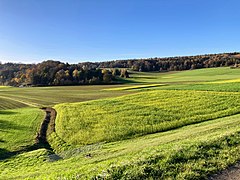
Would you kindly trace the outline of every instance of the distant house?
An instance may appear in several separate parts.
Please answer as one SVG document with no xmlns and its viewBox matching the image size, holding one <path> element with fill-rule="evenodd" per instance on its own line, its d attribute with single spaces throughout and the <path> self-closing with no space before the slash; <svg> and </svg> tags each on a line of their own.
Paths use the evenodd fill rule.
<svg viewBox="0 0 240 180">
<path fill-rule="evenodd" d="M 33 85 L 29 83 L 26 83 L 22 84 L 19 86 L 20 88 L 27 87 L 32 87 Z"/>
</svg>

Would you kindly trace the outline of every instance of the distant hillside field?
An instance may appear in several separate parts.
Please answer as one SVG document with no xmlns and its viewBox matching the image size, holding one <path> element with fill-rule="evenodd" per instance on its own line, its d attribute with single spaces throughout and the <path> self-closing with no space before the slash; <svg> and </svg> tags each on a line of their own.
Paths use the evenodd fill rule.
<svg viewBox="0 0 240 180">
<path fill-rule="evenodd" d="M 130 76 L 129 80 L 133 82 L 138 82 L 138 83 L 142 82 L 149 83 L 157 83 L 161 82 L 170 83 L 194 82 L 215 81 L 221 80 L 238 79 L 240 76 L 240 68 L 234 69 L 232 69 L 228 67 L 222 67 L 220 68 L 213 68 L 201 69 L 184 71 L 172 72 L 163 73 L 155 72 L 131 72 L 134 74 L 130 74 Z"/>
</svg>

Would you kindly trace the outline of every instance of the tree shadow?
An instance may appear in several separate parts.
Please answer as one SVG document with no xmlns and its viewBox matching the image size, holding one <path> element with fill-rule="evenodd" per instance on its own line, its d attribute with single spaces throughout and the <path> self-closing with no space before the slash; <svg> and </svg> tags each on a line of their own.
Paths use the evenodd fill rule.
<svg viewBox="0 0 240 180">
<path fill-rule="evenodd" d="M 35 144 L 22 147 L 20 150 L 13 151 L 9 151 L 5 149 L 1 148 L 0 149 L 0 161 L 3 160 L 5 160 L 19 154 L 28 152 L 42 148 L 44 148 L 51 151 L 54 155 L 53 150 L 49 144 L 50 143 L 37 143 Z"/>
</svg>

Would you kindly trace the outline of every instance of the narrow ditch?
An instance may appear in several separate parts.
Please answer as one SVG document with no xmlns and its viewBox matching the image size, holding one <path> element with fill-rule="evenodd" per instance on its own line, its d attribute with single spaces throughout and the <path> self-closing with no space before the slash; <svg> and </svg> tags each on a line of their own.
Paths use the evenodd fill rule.
<svg viewBox="0 0 240 180">
<path fill-rule="evenodd" d="M 50 151 L 50 157 L 49 155 L 50 160 L 58 160 L 62 158 L 55 154 L 51 146 L 47 140 L 47 135 L 53 132 L 55 132 L 55 121 L 57 113 L 56 110 L 50 107 L 44 107 L 46 108 L 41 108 L 46 114 L 44 119 L 42 123 L 39 131 L 36 136 L 35 141 L 36 142 L 32 145 L 25 146 L 20 149 L 21 150 L 11 151 L 7 151 L 3 149 L 0 148 L 0 160 L 8 159 L 9 158 L 18 154 L 28 152 L 42 148 L 44 148 Z M 53 157 L 54 159 L 50 158 Z"/>
<path fill-rule="evenodd" d="M 40 108 L 46 112 L 45 118 L 42 123 L 39 132 L 37 134 L 35 141 L 35 143 L 41 145 L 39 144 L 44 144 L 48 147 L 50 146 L 47 140 L 47 134 L 49 134 L 53 132 L 55 132 L 55 121 L 57 113 L 56 110 L 50 107 L 46 107 L 44 108 Z"/>
</svg>

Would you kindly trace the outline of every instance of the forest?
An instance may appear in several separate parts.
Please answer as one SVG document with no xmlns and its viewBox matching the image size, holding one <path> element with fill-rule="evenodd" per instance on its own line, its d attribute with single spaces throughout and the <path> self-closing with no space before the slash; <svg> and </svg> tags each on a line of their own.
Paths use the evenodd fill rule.
<svg viewBox="0 0 240 180">
<path fill-rule="evenodd" d="M 240 62 L 240 55 L 237 51 L 233 53 L 209 54 L 204 55 L 158 58 L 137 59 L 119 60 L 100 62 L 86 62 L 75 64 L 70 64 L 52 60 L 48 60 L 37 64 L 9 63 L 0 63 L 0 85 L 21 86 L 35 86 L 70 85 L 93 84 L 110 84 L 118 82 L 118 76 L 128 78 L 129 74 L 128 70 L 147 72 L 155 71 L 159 72 L 174 71 L 178 71 L 194 69 L 217 67 L 230 66 L 237 67 Z"/>
</svg>

